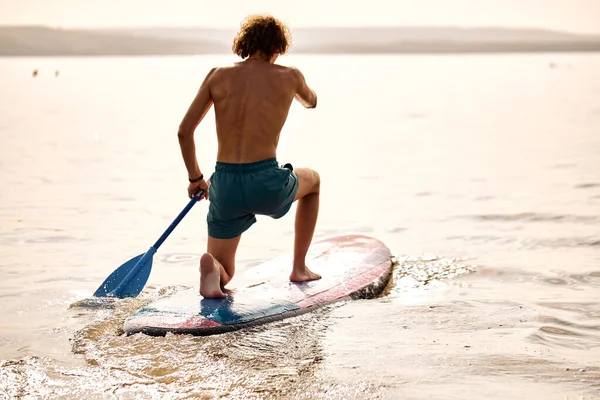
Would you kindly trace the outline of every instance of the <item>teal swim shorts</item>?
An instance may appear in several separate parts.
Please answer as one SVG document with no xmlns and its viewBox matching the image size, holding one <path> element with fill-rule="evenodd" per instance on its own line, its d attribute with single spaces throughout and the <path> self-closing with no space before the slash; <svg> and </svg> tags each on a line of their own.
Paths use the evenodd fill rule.
<svg viewBox="0 0 600 400">
<path fill-rule="evenodd" d="M 210 179 L 209 196 L 209 209 L 207 217 L 208 233 L 211 237 L 222 239 L 236 238 L 252 226 L 256 221 L 256 215 L 265 215 L 276 219 L 284 216 L 290 209 L 298 189 L 298 178 L 291 167 L 280 167 L 275 157 L 257 162 L 240 164 L 217 162 L 215 170 Z"/>
</svg>

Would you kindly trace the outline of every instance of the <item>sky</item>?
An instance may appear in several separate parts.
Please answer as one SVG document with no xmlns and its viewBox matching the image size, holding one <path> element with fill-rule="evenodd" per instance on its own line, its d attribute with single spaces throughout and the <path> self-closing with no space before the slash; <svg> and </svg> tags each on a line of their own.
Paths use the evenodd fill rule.
<svg viewBox="0 0 600 400">
<path fill-rule="evenodd" d="M 237 27 L 245 15 L 253 13 L 270 13 L 286 22 L 290 27 L 331 25 L 335 26 L 396 25 L 412 26 L 433 25 L 474 27 L 481 26 L 542 28 L 582 33 L 600 33 L 600 0 L 211 0 L 0 0 L 0 25 L 36 24 L 65 27 L 184 26 Z"/>
</svg>

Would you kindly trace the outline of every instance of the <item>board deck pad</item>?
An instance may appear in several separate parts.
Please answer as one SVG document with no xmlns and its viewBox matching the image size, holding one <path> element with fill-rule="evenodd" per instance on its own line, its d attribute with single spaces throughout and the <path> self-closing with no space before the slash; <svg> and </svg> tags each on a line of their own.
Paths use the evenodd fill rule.
<svg viewBox="0 0 600 400">
<path fill-rule="evenodd" d="M 172 295 L 155 301 L 139 309 L 124 322 L 124 330 L 127 334 L 142 333 L 155 336 L 163 336 L 169 333 L 200 335 L 211 335 L 235 330 L 283 319 L 304 313 L 350 296 L 370 296 L 379 294 L 388 282 L 392 268 L 391 252 L 380 240 L 359 234 L 333 237 L 312 244 L 307 257 L 307 266 L 313 271 L 322 275 L 320 280 L 298 283 L 289 282 L 292 263 L 292 254 L 285 254 L 249 268 L 236 275 L 228 287 L 226 299 L 204 299 L 199 293 L 198 286 L 178 292 Z"/>
</svg>

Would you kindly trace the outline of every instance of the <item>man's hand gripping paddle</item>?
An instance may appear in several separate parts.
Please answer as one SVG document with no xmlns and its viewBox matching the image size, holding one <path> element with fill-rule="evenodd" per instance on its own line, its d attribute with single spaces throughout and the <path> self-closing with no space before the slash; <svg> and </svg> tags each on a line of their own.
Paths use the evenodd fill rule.
<svg viewBox="0 0 600 400">
<path fill-rule="evenodd" d="M 115 297 L 119 298 L 132 297 L 136 297 L 143 289 L 149 277 L 151 271 L 153 256 L 161 245 L 204 193 L 202 190 L 195 195 L 162 235 L 153 246 L 151 246 L 147 252 L 139 255 L 129 260 L 114 271 L 101 285 L 94 294 L 95 297 Z"/>
</svg>

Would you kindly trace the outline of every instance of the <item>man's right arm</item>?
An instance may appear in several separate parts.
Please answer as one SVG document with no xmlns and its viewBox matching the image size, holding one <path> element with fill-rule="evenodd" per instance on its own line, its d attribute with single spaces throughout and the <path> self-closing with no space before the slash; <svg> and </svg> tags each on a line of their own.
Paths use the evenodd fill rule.
<svg viewBox="0 0 600 400">
<path fill-rule="evenodd" d="M 300 70 L 293 68 L 292 70 L 294 74 L 296 86 L 295 98 L 306 108 L 315 108 L 317 104 L 317 97 L 314 91 L 307 85 L 304 77 Z"/>
</svg>

